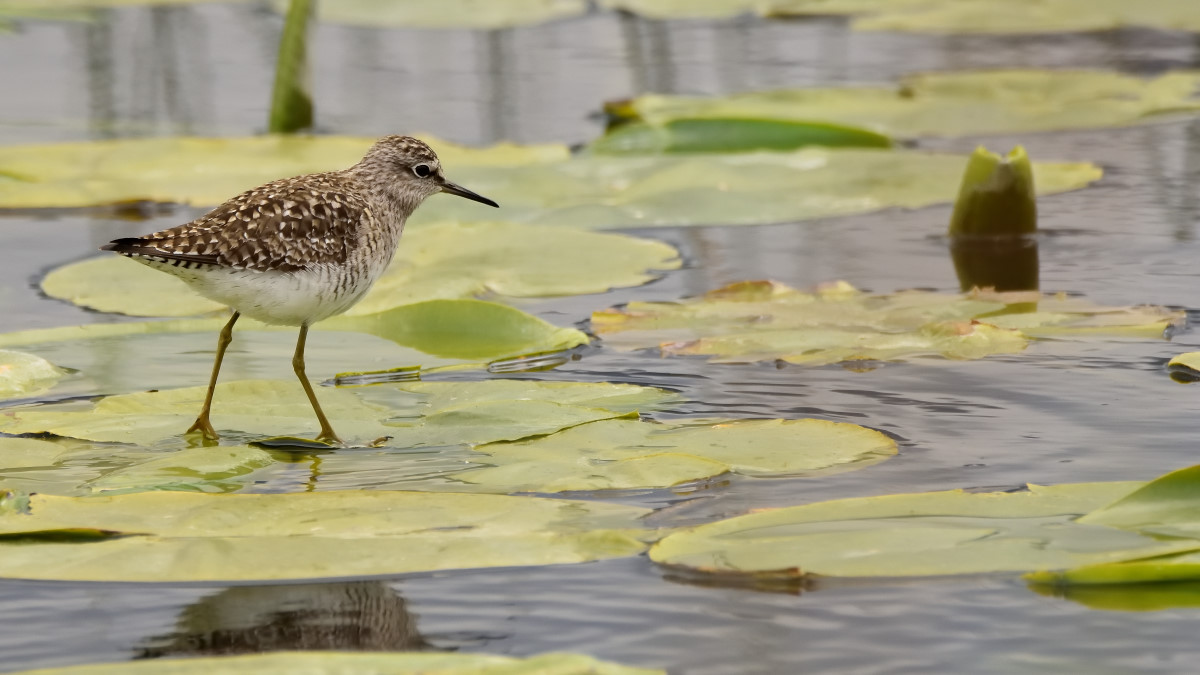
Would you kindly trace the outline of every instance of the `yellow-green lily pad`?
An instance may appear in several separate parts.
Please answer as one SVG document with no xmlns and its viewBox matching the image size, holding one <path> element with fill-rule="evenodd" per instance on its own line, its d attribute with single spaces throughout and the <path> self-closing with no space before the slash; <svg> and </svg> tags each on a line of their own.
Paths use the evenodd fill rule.
<svg viewBox="0 0 1200 675">
<path fill-rule="evenodd" d="M 335 317 L 317 325 L 317 330 L 360 332 L 377 336 L 413 350 L 412 358 L 420 365 L 486 361 L 525 354 L 568 349 L 589 342 L 585 334 L 573 328 L 559 328 L 539 318 L 509 306 L 485 301 L 464 299 L 460 300 L 433 300 L 404 305 L 374 314 Z M 222 318 L 95 324 L 31 330 L 0 334 L 0 346 L 39 345 L 71 341 L 92 341 L 129 336 L 197 333 L 209 333 L 214 337 L 227 320 Z M 235 336 L 247 330 L 295 332 L 295 328 L 264 325 L 249 319 L 241 319 L 237 325 Z"/>
<path fill-rule="evenodd" d="M 608 345 L 621 349 L 658 348 L 663 355 L 703 355 L 719 362 L 750 362 L 774 359 L 803 365 L 821 365 L 849 361 L 899 360 L 934 355 L 952 359 L 978 359 L 989 355 L 1021 352 L 1031 337 L 1103 336 L 1161 338 L 1167 329 L 1184 323 L 1184 313 L 1159 307 L 1103 307 L 1058 295 L 981 292 L 954 294 L 914 291 L 878 295 L 863 293 L 841 281 L 808 293 L 766 280 L 736 283 L 683 302 L 637 302 L 592 314 L 592 329 Z"/>
<path fill-rule="evenodd" d="M 1136 3 L 1116 0 L 768 0 L 767 11 L 774 15 L 819 15 L 842 14 L 856 16 L 851 26 L 856 29 L 941 33 L 1047 33 L 1104 31 L 1129 27 L 1200 32 L 1200 7 L 1186 0 L 1147 0 Z"/>
<path fill-rule="evenodd" d="M 224 492 L 239 489 L 244 485 L 238 480 L 257 469 L 273 464 L 276 460 L 267 452 L 258 448 L 246 446 L 220 446 L 191 448 L 167 453 L 108 473 L 88 483 L 90 490 L 99 493 L 127 491 L 170 490 L 205 492 Z"/>
<path fill-rule="evenodd" d="M 257 675 L 261 673 L 303 673 L 307 675 L 442 675 L 666 675 L 665 671 L 624 666 L 582 655 L 555 653 L 523 658 L 482 654 L 444 653 L 333 652 L 305 651 L 197 658 L 141 660 L 106 664 L 94 664 L 24 671 L 16 675 L 170 675 L 208 675 L 219 672 L 225 675 Z"/>
<path fill-rule="evenodd" d="M 337 2 L 317 3 L 317 18 L 322 21 L 375 28 L 379 27 L 450 28 L 493 30 L 545 22 L 580 15 L 588 11 L 584 0 L 480 0 L 438 0 L 432 3 L 425 0 L 337 0 Z"/>
<path fill-rule="evenodd" d="M 596 150 L 609 152 L 654 150 L 631 141 L 642 126 L 666 134 L 672 122 L 743 119 L 803 122 L 826 122 L 862 127 L 896 137 L 948 137 L 1120 126 L 1142 123 L 1168 113 L 1200 114 L 1200 71 L 1176 71 L 1148 79 L 1116 72 L 1068 70 L 994 70 L 909 75 L 893 86 L 792 89 L 742 93 L 723 97 L 680 96 L 649 94 L 609 106 L 613 113 L 636 124 L 634 132 L 618 125 L 595 144 Z"/>
<path fill-rule="evenodd" d="M 778 223 L 868 212 L 891 208 L 916 208 L 954 201 L 967 160 L 966 156 L 861 148 L 807 148 L 795 151 L 723 154 L 627 155 L 583 155 L 564 161 L 502 168 L 466 167 L 453 173 L 456 180 L 500 201 L 499 220 L 592 228 L 656 226 L 735 225 Z M 1033 164 L 1035 183 L 1041 196 L 1085 187 L 1102 176 L 1100 168 L 1090 163 L 1040 163 Z M 468 221 L 480 215 L 466 200 L 430 200 L 416 212 L 410 222 Z"/>
<path fill-rule="evenodd" d="M 34 354 L 8 350 L 0 350 L 0 400 L 10 398 L 34 395 L 46 391 L 63 376 L 63 371 L 46 360 Z"/>
<path fill-rule="evenodd" d="M 766 16 L 813 16 L 846 15 L 855 17 L 851 26 L 856 29 L 941 33 L 1049 33 L 1111 30 L 1127 27 L 1139 27 L 1166 30 L 1200 31 L 1200 8 L 1185 0 L 1154 0 L 1133 4 L 1123 0 L 600 0 L 601 6 L 633 12 L 652 18 L 706 18 L 729 17 L 751 12 Z"/>
<path fill-rule="evenodd" d="M 115 582 L 255 581 L 384 575 L 451 569 L 575 563 L 640 554 L 645 547 L 639 519 L 650 511 L 637 507 L 603 503 L 469 494 L 439 494 L 381 491 L 340 491 L 284 494 L 199 494 L 183 492 L 149 492 L 99 497 L 30 496 L 28 513 L 0 513 L 0 577 Z M 109 534 L 106 540 L 62 544 L 41 536 L 57 531 L 95 531 Z"/>
<path fill-rule="evenodd" d="M 1027 491 L 1004 493 L 973 493 L 952 491 L 838 500 L 753 513 L 673 533 L 655 545 L 650 554 L 655 562 L 707 572 L 790 576 L 893 577 L 1057 570 L 1089 564 L 1133 560 L 1200 549 L 1200 539 L 1162 539 L 1131 531 L 1083 522 L 1078 517 L 1128 494 L 1144 484 L 1115 482 L 1073 484 L 1045 487 L 1031 485 Z"/>
<path fill-rule="evenodd" d="M 67 449 L 56 443 L 49 441 L 25 438 L 0 438 L 0 474 L 13 469 L 17 469 L 53 466 L 63 455 L 67 453 Z M 0 488 L 4 485 L 0 477 Z"/>
<path fill-rule="evenodd" d="M 142 201 L 216 205 L 247 189 L 282 177 L 347 168 L 357 162 L 375 139 L 358 137 L 285 135 L 235 138 L 166 137 L 0 147 L 0 208 L 84 207 Z M 568 157 L 565 145 L 516 146 L 508 143 L 475 150 L 424 136 L 438 153 L 448 174 L 461 183 L 458 173 L 464 167 L 503 167 L 559 161 Z"/>
<path fill-rule="evenodd" d="M 580 425 L 549 436 L 520 441 L 479 446 L 475 450 L 489 456 L 478 461 L 492 466 L 457 473 L 451 477 L 469 483 L 513 491 L 559 492 L 564 491 L 666 487 L 728 473 L 756 476 L 812 476 L 863 468 L 895 455 L 896 443 L 882 433 L 856 425 L 811 419 L 777 420 L 729 420 L 697 425 L 663 425 L 630 420 L 609 420 Z"/>
<path fill-rule="evenodd" d="M 486 294 L 513 297 L 536 297 L 600 293 L 615 287 L 636 286 L 657 278 L 653 270 L 671 270 L 681 266 L 677 251 L 666 243 L 623 235 L 557 227 L 495 222 L 491 223 L 439 223 L 407 230 L 391 266 L 363 300 L 349 310 L 350 315 L 365 315 L 424 300 L 469 298 Z M 45 294 L 99 311 L 141 316 L 187 316 L 223 310 L 224 306 L 200 296 L 178 279 L 122 257 L 110 255 L 65 265 L 47 275 L 41 285 Z"/>
</svg>

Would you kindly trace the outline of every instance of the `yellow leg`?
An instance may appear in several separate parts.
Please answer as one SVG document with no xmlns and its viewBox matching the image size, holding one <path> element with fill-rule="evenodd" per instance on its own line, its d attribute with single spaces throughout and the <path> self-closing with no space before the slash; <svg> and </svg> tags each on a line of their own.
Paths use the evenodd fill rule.
<svg viewBox="0 0 1200 675">
<path fill-rule="evenodd" d="M 308 326 L 301 325 L 293 362 L 293 368 L 303 387 L 321 426 L 321 431 L 316 440 L 323 442 L 337 444 L 343 444 L 340 438 L 336 435 L 321 408 L 316 397 L 313 389 L 305 373 L 304 352 Z"/>
<path fill-rule="evenodd" d="M 201 413 L 193 425 L 185 433 L 201 432 L 204 438 L 217 441 L 219 437 L 209 420 L 211 406 L 215 388 L 225 352 L 232 339 L 233 328 L 240 315 L 236 310 L 231 318 L 221 331 L 219 335 L 218 344 L 213 368 L 206 396 Z"/>
</svg>

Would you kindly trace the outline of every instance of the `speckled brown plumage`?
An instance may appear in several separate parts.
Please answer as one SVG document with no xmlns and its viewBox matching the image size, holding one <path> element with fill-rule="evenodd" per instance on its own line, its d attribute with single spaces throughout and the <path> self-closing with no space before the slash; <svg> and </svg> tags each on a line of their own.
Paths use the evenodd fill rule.
<svg viewBox="0 0 1200 675">
<path fill-rule="evenodd" d="M 494 202 L 445 180 L 435 152 L 422 141 L 406 136 L 388 136 L 377 141 L 358 164 L 343 170 L 277 180 L 238 195 L 190 223 L 139 237 L 117 239 L 101 247 L 178 277 L 202 295 L 233 308 L 234 313 L 221 335 L 204 407 L 192 429 L 213 440 L 218 436 L 208 420 L 213 392 L 225 349 L 231 341 L 233 326 L 242 313 L 266 323 L 300 326 L 300 332 L 293 364 L 323 429 L 318 440 L 337 440 L 305 376 L 303 350 L 309 325 L 345 311 L 360 299 L 385 270 L 394 255 L 407 217 L 428 197 L 441 191 L 495 206 Z"/>
</svg>

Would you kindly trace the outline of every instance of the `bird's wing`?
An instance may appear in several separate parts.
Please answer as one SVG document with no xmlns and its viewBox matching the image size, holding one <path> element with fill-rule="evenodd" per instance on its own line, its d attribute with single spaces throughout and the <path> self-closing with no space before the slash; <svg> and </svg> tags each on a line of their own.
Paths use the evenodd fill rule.
<svg viewBox="0 0 1200 675">
<path fill-rule="evenodd" d="M 296 271 L 317 265 L 345 263 L 365 220 L 371 217 L 366 201 L 328 176 L 316 175 L 273 182 L 239 195 L 192 222 L 141 237 L 117 239 L 101 248 L 125 255 L 252 270 Z"/>
</svg>

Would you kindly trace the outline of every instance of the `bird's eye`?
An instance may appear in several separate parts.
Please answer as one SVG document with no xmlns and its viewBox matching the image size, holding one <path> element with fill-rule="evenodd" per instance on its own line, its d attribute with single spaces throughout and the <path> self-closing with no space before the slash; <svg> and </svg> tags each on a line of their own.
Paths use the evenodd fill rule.
<svg viewBox="0 0 1200 675">
<path fill-rule="evenodd" d="M 432 168 L 427 164 L 422 163 L 411 167 L 415 175 L 421 178 L 425 178 L 432 174 Z"/>
</svg>

